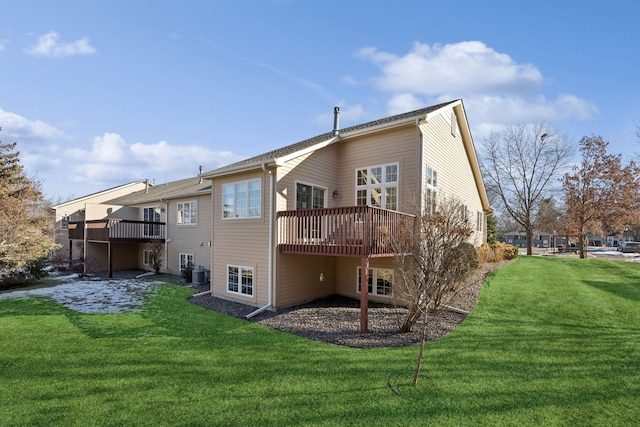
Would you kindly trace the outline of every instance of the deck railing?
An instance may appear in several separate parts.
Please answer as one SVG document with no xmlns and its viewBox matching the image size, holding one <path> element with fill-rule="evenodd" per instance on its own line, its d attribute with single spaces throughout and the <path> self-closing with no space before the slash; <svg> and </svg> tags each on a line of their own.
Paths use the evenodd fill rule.
<svg viewBox="0 0 640 427">
<path fill-rule="evenodd" d="M 140 221 L 117 219 L 108 219 L 104 220 L 94 220 L 86 221 L 86 228 L 87 240 L 92 241 L 115 242 L 147 242 L 161 240 L 165 240 L 165 223 L 161 222 Z M 85 223 L 81 221 L 69 223 L 69 239 L 84 240 Z"/>
<path fill-rule="evenodd" d="M 278 242 L 280 251 L 285 253 L 316 254 L 351 256 L 388 256 L 393 255 L 391 237 L 400 231 L 401 227 L 413 226 L 415 219 L 413 215 L 379 208 L 371 206 L 354 206 L 348 207 L 284 211 L 278 212 Z"/>
</svg>

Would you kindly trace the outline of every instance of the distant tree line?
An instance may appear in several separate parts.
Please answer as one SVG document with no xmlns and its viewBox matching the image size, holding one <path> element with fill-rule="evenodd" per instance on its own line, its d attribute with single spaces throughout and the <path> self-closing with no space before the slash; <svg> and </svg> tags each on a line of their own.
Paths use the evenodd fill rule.
<svg viewBox="0 0 640 427">
<path fill-rule="evenodd" d="M 545 123 L 515 125 L 501 132 L 494 132 L 484 139 L 480 147 L 481 167 L 491 201 L 498 214 L 496 221 L 499 232 L 523 230 L 526 236 L 527 254 L 531 255 L 535 231 L 565 236 L 576 242 L 581 259 L 586 256 L 586 235 L 619 236 L 626 230 L 640 230 L 640 168 L 634 160 L 625 162 L 620 154 L 609 153 L 609 143 L 597 135 L 583 137 L 576 146 L 571 144 L 550 125 Z M 636 126 L 636 135 L 640 143 L 640 126 Z M 577 151 L 579 158 L 574 158 Z"/>
</svg>

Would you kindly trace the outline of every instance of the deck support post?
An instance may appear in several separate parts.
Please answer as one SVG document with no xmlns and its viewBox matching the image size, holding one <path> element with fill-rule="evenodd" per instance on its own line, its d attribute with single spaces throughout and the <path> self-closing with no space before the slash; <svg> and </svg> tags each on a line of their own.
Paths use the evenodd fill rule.
<svg viewBox="0 0 640 427">
<path fill-rule="evenodd" d="M 113 277 L 112 272 L 113 272 L 112 261 L 112 244 L 109 242 L 107 243 L 108 247 L 108 278 L 112 278 Z"/>
<path fill-rule="evenodd" d="M 360 333 L 368 333 L 368 293 L 369 271 L 369 259 L 366 255 L 361 258 L 361 268 L 360 299 Z"/>
</svg>

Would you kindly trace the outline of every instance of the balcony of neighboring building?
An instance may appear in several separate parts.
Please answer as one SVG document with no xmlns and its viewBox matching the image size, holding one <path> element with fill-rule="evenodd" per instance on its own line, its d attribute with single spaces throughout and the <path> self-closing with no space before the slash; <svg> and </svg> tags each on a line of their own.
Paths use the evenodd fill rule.
<svg viewBox="0 0 640 427">
<path fill-rule="evenodd" d="M 165 242 L 165 222 L 140 221 L 119 219 L 110 219 L 69 222 L 68 228 L 69 234 L 69 239 L 76 240 L 85 240 L 85 232 L 87 241 L 118 243 L 138 243 Z"/>
</svg>

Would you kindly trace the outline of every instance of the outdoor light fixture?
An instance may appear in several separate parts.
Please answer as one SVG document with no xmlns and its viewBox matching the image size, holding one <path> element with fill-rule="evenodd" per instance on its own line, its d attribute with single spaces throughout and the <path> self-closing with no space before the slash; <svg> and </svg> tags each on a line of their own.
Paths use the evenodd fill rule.
<svg viewBox="0 0 640 427">
<path fill-rule="evenodd" d="M 336 198 L 339 196 L 339 192 L 337 189 L 333 191 L 332 195 L 335 199 Z"/>
</svg>

